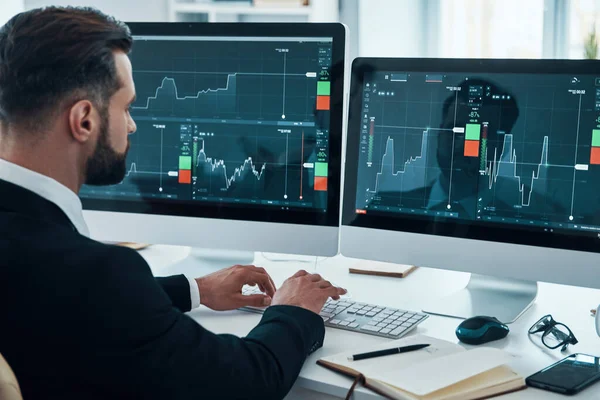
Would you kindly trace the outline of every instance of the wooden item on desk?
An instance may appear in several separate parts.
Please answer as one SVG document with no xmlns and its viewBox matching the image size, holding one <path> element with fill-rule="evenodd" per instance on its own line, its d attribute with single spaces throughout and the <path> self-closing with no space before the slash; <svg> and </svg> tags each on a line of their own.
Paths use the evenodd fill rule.
<svg viewBox="0 0 600 400">
<path fill-rule="evenodd" d="M 356 349 L 349 352 L 319 359 L 317 364 L 359 381 L 367 388 L 387 398 L 395 400 L 471 400 L 485 398 L 516 391 L 526 388 L 524 377 L 518 374 L 505 364 L 512 360 L 509 354 L 501 350 L 493 348 L 479 348 L 468 351 L 456 344 L 422 335 L 417 335 L 379 345 L 364 351 L 371 351 L 418 344 L 431 344 L 427 348 L 416 351 L 367 359 L 358 361 L 351 361 L 347 358 L 353 354 L 362 353 L 364 349 Z"/>
<path fill-rule="evenodd" d="M 139 243 L 129 242 L 117 242 L 119 243 L 115 243 L 115 245 L 126 247 L 136 250 L 141 250 L 150 246 L 150 244 Z"/>
<path fill-rule="evenodd" d="M 349 268 L 349 272 L 356 274 L 372 275 L 390 277 L 404 278 L 418 268 L 416 266 L 401 264 L 396 264 L 364 260 L 359 262 L 352 267 Z"/>
</svg>

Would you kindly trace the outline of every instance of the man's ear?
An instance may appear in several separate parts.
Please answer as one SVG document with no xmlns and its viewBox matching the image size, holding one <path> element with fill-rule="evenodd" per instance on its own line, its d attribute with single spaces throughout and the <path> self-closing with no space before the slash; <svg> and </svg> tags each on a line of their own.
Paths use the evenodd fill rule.
<svg viewBox="0 0 600 400">
<path fill-rule="evenodd" d="M 73 139 L 81 143 L 86 143 L 93 137 L 98 125 L 98 115 L 93 104 L 88 100 L 80 100 L 71 107 L 69 112 L 68 119 L 70 131 Z"/>
</svg>

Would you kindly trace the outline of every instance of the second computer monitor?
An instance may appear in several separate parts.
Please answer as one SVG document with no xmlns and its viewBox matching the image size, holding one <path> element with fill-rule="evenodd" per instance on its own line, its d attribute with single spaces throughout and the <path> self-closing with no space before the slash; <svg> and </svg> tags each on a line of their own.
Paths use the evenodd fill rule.
<svg viewBox="0 0 600 400">
<path fill-rule="evenodd" d="M 137 99 L 129 109 L 138 129 L 130 138 L 131 145 L 126 161 L 126 174 L 122 183 L 108 187 L 85 186 L 80 193 L 93 237 L 104 240 L 135 241 L 242 250 L 270 251 L 333 256 L 338 251 L 338 238 L 345 40 L 345 27 L 340 24 L 194 24 L 134 23 L 130 25 L 135 40 L 131 57 Z"/>
<path fill-rule="evenodd" d="M 535 281 L 545 281 L 595 287 L 600 287 L 600 101 L 600 70 L 598 61 L 394 59 L 357 59 L 353 66 L 345 182 L 341 250 L 344 255 Z"/>
</svg>

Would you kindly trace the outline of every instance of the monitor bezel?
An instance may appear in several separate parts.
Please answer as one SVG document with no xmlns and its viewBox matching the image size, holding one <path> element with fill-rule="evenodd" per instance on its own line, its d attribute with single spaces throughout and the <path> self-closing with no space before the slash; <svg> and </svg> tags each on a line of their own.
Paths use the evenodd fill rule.
<svg viewBox="0 0 600 400">
<path fill-rule="evenodd" d="M 600 61 L 592 60 L 474 59 L 358 58 L 352 63 L 346 150 L 342 218 L 342 226 L 373 229 L 394 232 L 403 232 L 483 241 L 600 253 L 599 237 L 570 234 L 575 232 L 568 229 L 556 229 L 546 232 L 538 227 L 528 229 L 524 226 L 518 229 L 512 228 L 500 223 L 459 220 L 440 217 L 431 217 L 427 220 L 421 217 L 404 214 L 391 215 L 361 214 L 356 212 L 356 196 L 363 88 L 364 77 L 366 73 L 381 71 L 469 73 L 528 73 L 588 75 L 600 75 Z"/>
<path fill-rule="evenodd" d="M 82 198 L 82 203 L 85 210 L 155 215 L 268 222 L 339 227 L 341 180 L 342 130 L 344 105 L 344 96 L 343 91 L 344 83 L 346 43 L 346 27 L 339 23 L 296 23 L 292 24 L 278 23 L 156 23 L 134 22 L 127 23 L 133 36 L 166 36 L 265 37 L 323 37 L 332 38 L 332 59 L 329 149 L 327 208 L 325 212 L 311 208 L 303 209 L 294 208 L 287 210 L 283 208 L 248 205 L 236 205 L 232 203 L 218 203 L 149 199 L 145 197 L 143 201 L 127 199 L 98 199 Z"/>
</svg>

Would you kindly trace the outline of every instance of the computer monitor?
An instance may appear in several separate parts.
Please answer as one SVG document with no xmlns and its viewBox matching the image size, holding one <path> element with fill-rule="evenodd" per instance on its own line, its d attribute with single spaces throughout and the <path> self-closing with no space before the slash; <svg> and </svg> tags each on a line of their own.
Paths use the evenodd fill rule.
<svg viewBox="0 0 600 400">
<path fill-rule="evenodd" d="M 126 177 L 120 184 L 108 187 L 85 186 L 80 193 L 92 236 L 100 240 L 171 244 L 209 248 L 330 256 L 338 253 L 339 212 L 345 42 L 345 27 L 340 24 L 280 24 L 130 23 L 135 41 L 131 57 L 137 97 L 130 110 L 138 129 L 130 138 L 131 147 L 127 156 Z"/>
<path fill-rule="evenodd" d="M 538 281 L 551 282 L 600 288 L 600 101 L 600 61 L 414 59 L 382 59 L 364 58 L 353 61 L 340 252 L 348 256 L 474 273 L 466 289 L 427 307 L 423 311 L 452 316 L 493 315 L 506 322 L 514 321 L 536 298 Z"/>
</svg>

